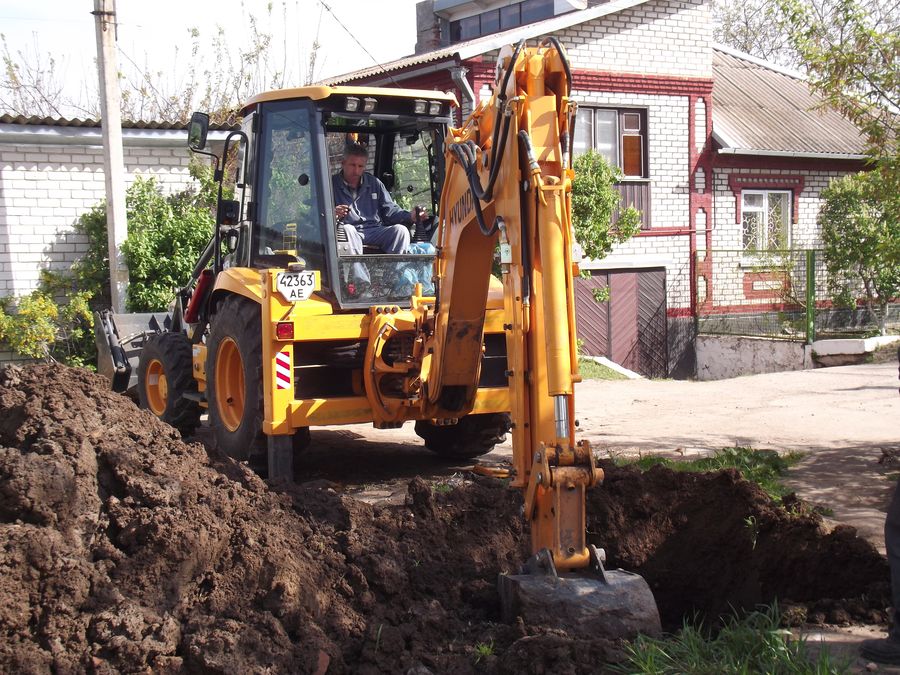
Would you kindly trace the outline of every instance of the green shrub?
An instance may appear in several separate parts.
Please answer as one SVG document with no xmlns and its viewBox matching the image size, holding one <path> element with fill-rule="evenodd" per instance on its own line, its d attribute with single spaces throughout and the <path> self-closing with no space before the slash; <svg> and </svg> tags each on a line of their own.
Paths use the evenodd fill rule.
<svg viewBox="0 0 900 675">
<path fill-rule="evenodd" d="M 189 194 L 180 194 L 167 197 L 163 196 L 153 178 L 146 180 L 138 178 L 128 191 L 127 199 L 129 234 L 121 248 L 130 274 L 126 302 L 128 310 L 137 312 L 164 310 L 174 297 L 176 290 L 187 282 L 200 253 L 211 237 L 214 220 L 208 209 Z"/>
<path fill-rule="evenodd" d="M 39 289 L 18 299 L 15 312 L 10 310 L 12 298 L 6 298 L 0 310 L 0 340 L 18 354 L 34 359 L 55 359 L 74 366 L 85 366 L 93 356 L 92 349 L 93 344 L 91 315 L 88 305 L 90 293 L 85 291 L 75 293 L 61 306 Z"/>
<path fill-rule="evenodd" d="M 622 210 L 614 225 L 612 219 L 620 202 L 620 195 L 613 185 L 623 177 L 620 171 L 609 164 L 602 155 L 592 150 L 577 157 L 573 164 L 575 176 L 572 186 L 572 216 L 576 239 L 581 246 L 587 258 L 598 260 L 609 254 L 615 245 L 626 241 L 640 230 L 640 212 L 632 206 Z"/>
</svg>

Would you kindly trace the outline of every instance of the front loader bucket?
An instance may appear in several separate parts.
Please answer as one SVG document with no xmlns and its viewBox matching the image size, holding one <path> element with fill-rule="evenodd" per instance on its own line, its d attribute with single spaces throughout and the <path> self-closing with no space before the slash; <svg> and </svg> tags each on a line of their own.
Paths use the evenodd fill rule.
<svg viewBox="0 0 900 675">
<path fill-rule="evenodd" d="M 654 636 L 661 634 L 661 625 L 657 605 L 648 584 L 641 576 L 621 570 L 605 571 L 601 566 L 590 571 L 557 574 L 551 564 L 540 571 L 532 567 L 531 573 L 499 576 L 499 588 L 503 620 L 510 623 L 520 616 L 526 625 L 541 625 L 565 630 L 570 636 L 583 638 L 632 639 L 639 634 Z"/>
<path fill-rule="evenodd" d="M 166 313 L 143 313 L 115 314 L 107 310 L 94 313 L 94 326 L 98 357 L 98 372 L 110 380 L 113 390 L 117 392 L 133 391 L 137 381 L 137 368 L 141 349 L 149 336 L 166 330 L 172 322 Z"/>
</svg>

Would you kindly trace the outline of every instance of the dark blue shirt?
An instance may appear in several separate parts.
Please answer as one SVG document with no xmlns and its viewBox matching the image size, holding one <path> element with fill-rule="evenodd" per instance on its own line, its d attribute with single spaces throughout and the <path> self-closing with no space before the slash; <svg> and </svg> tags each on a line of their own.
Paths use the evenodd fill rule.
<svg viewBox="0 0 900 675">
<path fill-rule="evenodd" d="M 403 210 L 394 201 L 384 185 L 379 179 L 368 173 L 363 173 L 359 188 L 355 191 L 350 188 L 344 180 L 341 171 L 332 177 L 335 206 L 347 205 L 351 208 L 342 222 L 356 226 L 357 230 L 396 224 L 409 224 L 413 221 L 410 212 Z"/>
</svg>

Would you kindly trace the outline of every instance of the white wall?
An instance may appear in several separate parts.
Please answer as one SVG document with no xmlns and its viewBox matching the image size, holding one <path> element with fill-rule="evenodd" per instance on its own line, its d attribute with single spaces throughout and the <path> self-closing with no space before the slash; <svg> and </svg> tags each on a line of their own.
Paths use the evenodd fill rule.
<svg viewBox="0 0 900 675">
<path fill-rule="evenodd" d="M 37 287 L 40 269 L 65 270 L 87 249 L 86 238 L 73 232 L 79 217 L 105 198 L 102 147 L 67 144 L 7 144 L 0 134 L 0 297 L 27 294 Z M 194 183 L 188 172 L 189 152 L 185 147 L 154 147 L 126 146 L 124 152 L 128 184 L 137 176 L 154 177 L 166 193 L 178 191 Z"/>
</svg>

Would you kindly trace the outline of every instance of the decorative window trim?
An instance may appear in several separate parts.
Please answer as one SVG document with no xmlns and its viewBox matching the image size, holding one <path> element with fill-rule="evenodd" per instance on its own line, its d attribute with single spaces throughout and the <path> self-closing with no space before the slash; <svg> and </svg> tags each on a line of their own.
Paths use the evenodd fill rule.
<svg viewBox="0 0 900 675">
<path fill-rule="evenodd" d="M 733 193 L 735 200 L 735 223 L 739 225 L 742 221 L 742 190 L 785 190 L 791 192 L 792 212 L 791 220 L 794 225 L 799 224 L 799 197 L 805 186 L 805 177 L 798 175 L 770 175 L 748 174 L 730 174 L 728 178 L 729 186 Z"/>
</svg>

